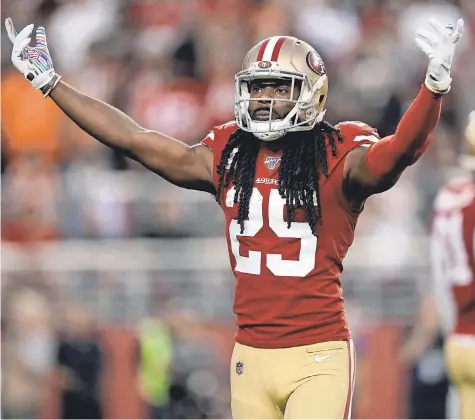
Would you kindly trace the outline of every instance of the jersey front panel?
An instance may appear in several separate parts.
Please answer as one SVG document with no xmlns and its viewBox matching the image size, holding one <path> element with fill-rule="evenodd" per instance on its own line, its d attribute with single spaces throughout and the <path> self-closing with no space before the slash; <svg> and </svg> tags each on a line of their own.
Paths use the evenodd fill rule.
<svg viewBox="0 0 475 420">
<path fill-rule="evenodd" d="M 249 207 L 249 216 L 242 234 L 237 220 L 239 203 L 234 203 L 235 188 L 231 186 L 223 191 L 221 204 L 226 220 L 226 234 L 231 265 L 236 278 L 236 285 L 234 305 L 238 328 L 236 339 L 239 343 L 255 347 L 271 348 L 296 346 L 334 340 L 348 340 L 350 336 L 345 314 L 340 279 L 343 258 L 352 242 L 358 213 L 351 210 L 343 196 L 342 189 L 344 157 L 352 148 L 369 143 L 374 139 L 366 140 L 362 134 L 356 143 L 350 136 L 337 146 L 337 156 L 332 158 L 329 152 L 329 178 L 321 177 L 320 184 L 323 224 L 317 227 L 318 238 L 312 234 L 303 209 L 297 209 L 291 227 L 287 228 L 287 213 L 285 203 L 278 191 L 278 171 L 282 152 L 274 152 L 263 144 L 257 158 L 253 192 Z M 211 140 L 207 138 L 203 142 L 215 151 L 215 168 L 220 159 L 220 153 L 233 130 L 231 125 L 221 130 L 215 130 Z"/>
<path fill-rule="evenodd" d="M 440 287 L 445 287 L 452 295 L 455 306 L 455 325 L 454 332 L 462 334 L 475 334 L 475 261 L 474 252 L 475 230 L 475 181 L 469 178 L 461 177 L 449 182 L 439 193 L 436 199 L 432 233 L 432 260 L 433 274 Z"/>
</svg>

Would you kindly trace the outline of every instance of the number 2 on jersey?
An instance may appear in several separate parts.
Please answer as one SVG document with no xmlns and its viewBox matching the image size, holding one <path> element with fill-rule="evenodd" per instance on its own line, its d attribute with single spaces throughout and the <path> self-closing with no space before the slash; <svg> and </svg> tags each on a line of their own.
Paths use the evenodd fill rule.
<svg viewBox="0 0 475 420">
<path fill-rule="evenodd" d="M 280 195 L 277 189 L 271 189 L 267 208 L 265 210 L 263 197 L 259 190 L 254 186 L 249 206 L 249 219 L 245 221 L 245 229 L 243 234 L 240 233 L 240 226 L 237 220 L 232 220 L 229 227 L 230 239 L 232 252 L 236 260 L 235 270 L 243 273 L 260 275 L 261 271 L 262 252 L 250 249 L 247 257 L 240 255 L 240 242 L 238 237 L 254 237 L 264 226 L 263 212 L 268 211 L 269 228 L 280 238 L 293 238 L 301 240 L 300 252 L 298 260 L 284 260 L 282 254 L 265 254 L 265 263 L 268 269 L 276 276 L 282 276 L 303 277 L 309 274 L 315 267 L 317 239 L 312 233 L 307 223 L 299 222 L 292 222 L 291 226 L 287 229 L 287 223 L 283 218 L 283 213 L 285 201 Z M 236 188 L 232 187 L 226 194 L 226 206 L 232 207 Z"/>
</svg>

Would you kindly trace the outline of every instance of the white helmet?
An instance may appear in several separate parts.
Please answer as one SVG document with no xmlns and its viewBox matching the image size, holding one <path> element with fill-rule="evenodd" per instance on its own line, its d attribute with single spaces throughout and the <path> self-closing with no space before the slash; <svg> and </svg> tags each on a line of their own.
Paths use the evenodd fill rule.
<svg viewBox="0 0 475 420">
<path fill-rule="evenodd" d="M 262 41 L 253 47 L 247 54 L 243 62 L 242 69 L 235 77 L 235 119 L 237 124 L 242 130 L 250 132 L 262 141 L 272 141 L 280 138 L 290 131 L 305 131 L 313 129 L 316 123 L 322 120 L 325 113 L 324 109 L 328 90 L 328 81 L 323 61 L 315 49 L 305 42 L 294 37 L 284 36 L 275 36 Z M 270 99 L 269 121 L 260 121 L 252 120 L 249 111 L 249 102 L 263 100 L 258 98 L 250 98 L 250 82 L 260 79 L 274 79 L 291 81 L 291 98 L 293 98 L 293 91 L 296 84 L 301 84 L 300 96 L 295 100 L 291 99 Z M 284 119 L 272 120 L 272 109 L 276 101 L 293 102 L 294 106 Z"/>
</svg>

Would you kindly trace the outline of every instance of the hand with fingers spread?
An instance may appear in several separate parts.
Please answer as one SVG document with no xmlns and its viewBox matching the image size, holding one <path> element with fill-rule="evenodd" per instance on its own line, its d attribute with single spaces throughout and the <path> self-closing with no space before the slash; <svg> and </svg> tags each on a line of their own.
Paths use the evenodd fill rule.
<svg viewBox="0 0 475 420">
<path fill-rule="evenodd" d="M 8 36 L 13 45 L 13 49 L 11 57 L 13 65 L 28 79 L 34 88 L 42 91 L 46 96 L 57 83 L 60 78 L 55 72 L 50 54 L 48 50 L 45 28 L 41 26 L 36 29 L 36 46 L 32 47 L 29 45 L 31 41 L 31 36 L 34 26 L 33 24 L 26 26 L 21 32 L 17 34 L 11 18 L 7 18 L 5 24 Z"/>
<path fill-rule="evenodd" d="M 425 84 L 432 92 L 441 94 L 449 92 L 451 82 L 450 71 L 453 60 L 456 45 L 462 36 L 464 22 L 459 18 L 455 26 L 451 25 L 445 26 L 435 19 L 429 19 L 430 29 L 419 29 L 416 36 L 415 41 L 417 45 L 429 57 L 429 65 L 426 77 Z"/>
</svg>

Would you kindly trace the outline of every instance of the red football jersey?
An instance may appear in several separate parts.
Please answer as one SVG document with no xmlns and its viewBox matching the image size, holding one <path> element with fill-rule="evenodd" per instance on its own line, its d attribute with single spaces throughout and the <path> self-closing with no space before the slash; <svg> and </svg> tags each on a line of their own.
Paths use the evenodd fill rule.
<svg viewBox="0 0 475 420">
<path fill-rule="evenodd" d="M 328 178 L 320 175 L 320 195 L 323 223 L 317 227 L 318 238 L 312 234 L 303 209 L 296 209 L 295 220 L 288 230 L 285 200 L 278 194 L 278 172 L 282 151 L 274 152 L 263 143 L 257 158 L 254 187 L 250 202 L 249 219 L 245 223 L 245 230 L 242 235 L 237 221 L 238 205 L 233 203 L 235 189 L 232 185 L 223 192 L 220 202 L 226 220 L 226 234 L 231 265 L 236 279 L 234 306 L 238 328 L 236 339 L 239 343 L 255 347 L 268 348 L 290 347 L 334 340 L 345 340 L 350 338 L 344 307 L 340 277 L 342 270 L 342 262 L 354 238 L 354 231 L 359 212 L 350 207 L 342 192 L 344 158 L 349 151 L 359 146 L 372 144 L 380 138 L 372 128 L 359 122 L 347 123 L 338 125 L 345 141 L 337 144 L 337 156 L 333 157 L 328 146 Z M 215 173 L 214 182 L 216 187 L 218 180 L 216 167 L 220 160 L 223 149 L 230 136 L 238 128 L 233 122 L 213 129 L 203 141 L 213 152 Z"/>
<path fill-rule="evenodd" d="M 433 273 L 437 285 L 447 288 L 447 293 L 451 293 L 455 304 L 455 321 L 454 332 L 462 334 L 475 334 L 475 259 L 474 252 L 475 230 L 475 181 L 467 177 L 462 177 L 452 180 L 440 190 L 435 202 L 435 209 L 432 230 L 432 244 L 431 249 Z"/>
</svg>

